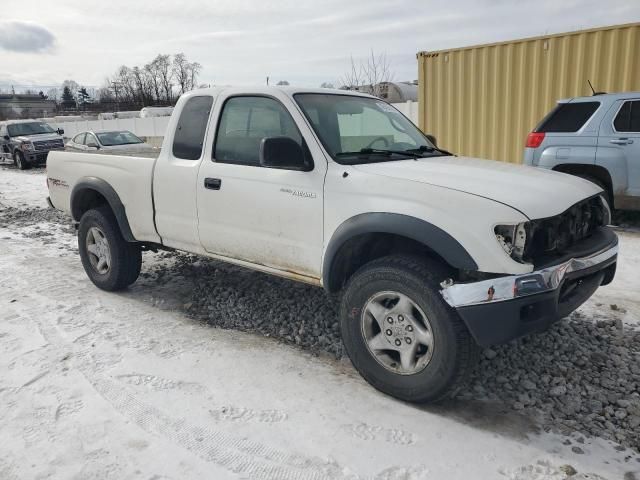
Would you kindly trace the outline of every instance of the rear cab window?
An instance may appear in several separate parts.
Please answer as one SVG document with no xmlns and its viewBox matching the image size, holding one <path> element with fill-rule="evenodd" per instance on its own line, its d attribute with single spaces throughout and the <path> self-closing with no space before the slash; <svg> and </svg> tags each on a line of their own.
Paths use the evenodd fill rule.
<svg viewBox="0 0 640 480">
<path fill-rule="evenodd" d="M 209 96 L 196 96 L 189 99 L 184 106 L 180 115 L 174 136 L 172 151 L 174 157 L 187 160 L 199 160 L 202 154 L 205 133 L 213 101 L 213 97 Z"/>
<path fill-rule="evenodd" d="M 590 102 L 559 103 L 540 123 L 533 132 L 552 133 L 574 133 L 581 129 L 597 110 L 600 106 L 600 102 L 594 101 Z"/>
</svg>

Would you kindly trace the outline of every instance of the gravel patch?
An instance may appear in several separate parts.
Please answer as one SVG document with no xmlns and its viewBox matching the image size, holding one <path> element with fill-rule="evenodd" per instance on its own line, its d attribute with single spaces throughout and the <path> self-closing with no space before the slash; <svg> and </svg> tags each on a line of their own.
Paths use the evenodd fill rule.
<svg viewBox="0 0 640 480">
<path fill-rule="evenodd" d="M 572 436 L 566 440 L 576 454 L 583 452 L 581 435 L 602 437 L 620 444 L 620 449 L 630 448 L 640 452 L 640 331 L 624 326 L 621 319 L 626 312 L 623 305 L 598 305 L 598 310 L 591 315 L 592 308 L 582 309 L 556 324 L 547 332 L 515 341 L 503 346 L 485 350 L 466 391 L 460 394 L 460 398 L 497 402 L 522 414 L 536 418 L 545 429 Z M 317 288 L 216 261 L 180 253 L 158 253 L 144 266 L 139 284 L 159 293 L 171 292 L 177 298 L 175 304 L 191 317 L 222 328 L 253 332 L 294 344 L 311 351 L 341 357 L 343 353 L 337 314 L 338 299 Z M 65 225 L 65 233 L 75 233 L 66 215 L 50 209 L 19 210 L 7 208 L 0 211 L 0 226 L 29 226 L 50 222 Z"/>
<path fill-rule="evenodd" d="M 640 331 L 624 326 L 620 318 L 624 310 L 616 305 L 603 306 L 603 313 L 610 310 L 606 316 L 587 316 L 579 310 L 544 333 L 530 336 L 503 346 L 485 350 L 467 391 L 462 395 L 471 398 L 484 398 L 503 402 L 515 410 L 535 413 L 543 421 L 543 428 L 567 434 L 577 433 L 601 437 L 640 452 Z M 573 452 L 580 453 L 581 448 L 576 445 Z"/>
<path fill-rule="evenodd" d="M 45 224 L 52 223 L 61 225 L 65 233 L 76 234 L 69 216 L 61 211 L 50 208 L 30 208 L 24 209 L 5 206 L 0 207 L 0 227 L 10 227 L 17 226 L 21 227 L 38 226 Z"/>
<path fill-rule="evenodd" d="M 512 342 L 507 345 L 485 350 L 465 392 L 460 393 L 461 399 L 496 401 L 516 411 L 538 418 L 544 429 L 574 436 L 588 435 L 601 437 L 640 452 L 640 331 L 624 327 L 620 318 L 625 312 L 621 306 L 603 306 L 598 316 L 587 316 L 579 311 L 554 325 L 549 331 Z M 182 307 L 188 315 L 219 327 L 259 333 L 313 350 L 326 352 L 339 357 L 343 352 L 337 317 L 338 299 L 317 288 L 195 256 L 179 254 L 173 264 L 159 264 L 145 274 L 151 279 L 161 277 L 166 283 L 174 276 L 192 281 Z M 583 449 L 575 444 L 575 452 Z"/>
<path fill-rule="evenodd" d="M 184 254 L 161 254 L 175 258 L 173 262 L 155 264 L 143 273 L 143 278 L 164 283 L 173 281 L 190 282 L 182 307 L 189 316 L 218 327 L 258 333 L 268 337 L 274 337 L 316 352 L 324 352 L 340 358 L 343 352 L 338 319 L 338 299 L 319 288 L 257 272 L 221 262 Z"/>
</svg>

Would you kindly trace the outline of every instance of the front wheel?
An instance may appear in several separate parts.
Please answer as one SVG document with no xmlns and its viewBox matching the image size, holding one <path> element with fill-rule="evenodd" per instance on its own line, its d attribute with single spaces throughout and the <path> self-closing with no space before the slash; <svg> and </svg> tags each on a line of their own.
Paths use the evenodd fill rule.
<svg viewBox="0 0 640 480">
<path fill-rule="evenodd" d="M 422 403 L 436 401 L 459 390 L 476 361 L 478 350 L 466 327 L 457 314 L 447 305 L 439 294 L 438 287 L 440 265 L 435 262 L 431 264 L 417 258 L 393 255 L 376 260 L 365 265 L 349 280 L 341 304 L 341 330 L 345 348 L 354 366 L 369 383 L 380 391 L 403 400 Z"/>
<path fill-rule="evenodd" d="M 128 242 L 124 239 L 118 226 L 116 218 L 108 207 L 102 206 L 88 211 L 81 217 L 78 233 L 78 246 L 83 266 L 90 279 L 98 288 L 109 291 L 121 290 L 134 282 L 138 278 L 141 268 L 141 249 L 138 244 Z"/>
<path fill-rule="evenodd" d="M 13 157 L 14 161 L 14 165 L 15 165 L 21 170 L 25 170 L 30 168 L 30 165 L 26 160 L 23 153 L 19 151 L 15 151 Z"/>
</svg>

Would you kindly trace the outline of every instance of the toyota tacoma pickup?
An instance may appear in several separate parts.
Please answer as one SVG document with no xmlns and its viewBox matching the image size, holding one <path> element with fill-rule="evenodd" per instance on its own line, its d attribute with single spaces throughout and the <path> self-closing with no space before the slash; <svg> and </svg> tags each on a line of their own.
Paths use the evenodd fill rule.
<svg viewBox="0 0 640 480">
<path fill-rule="evenodd" d="M 53 151 L 47 166 L 50 205 L 69 213 L 78 226 L 79 257 L 90 280 L 99 288 L 110 291 L 124 289 L 140 275 L 142 250 L 181 250 L 315 285 L 340 295 L 340 326 L 345 349 L 356 369 L 377 389 L 406 401 L 431 402 L 457 391 L 477 358 L 478 348 L 502 343 L 543 329 L 574 310 L 614 277 L 618 251 L 616 234 L 608 227 L 610 212 L 601 188 L 585 179 L 547 170 L 452 155 L 439 148 L 394 107 L 377 98 L 349 91 L 269 87 L 204 89 L 182 95 L 171 117 L 160 155 L 157 159 Z"/>
<path fill-rule="evenodd" d="M 45 122 L 34 120 L 11 120 L 0 123 L 0 158 L 13 159 L 14 165 L 23 170 L 39 165 L 45 164 L 50 151 L 57 150 L 64 150 L 63 129 L 55 130 Z"/>
</svg>

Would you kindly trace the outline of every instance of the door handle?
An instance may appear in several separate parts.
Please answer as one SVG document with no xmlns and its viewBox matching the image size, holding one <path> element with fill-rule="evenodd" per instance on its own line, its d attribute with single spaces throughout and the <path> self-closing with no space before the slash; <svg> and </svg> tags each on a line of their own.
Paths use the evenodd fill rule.
<svg viewBox="0 0 640 480">
<path fill-rule="evenodd" d="M 628 138 L 620 138 L 618 139 L 612 139 L 611 138 L 610 143 L 620 145 L 632 144 L 633 142 L 633 140 Z"/>
<path fill-rule="evenodd" d="M 221 186 L 221 179 L 215 178 L 205 178 L 204 181 L 204 187 L 208 189 L 216 190 L 220 190 Z"/>
</svg>

